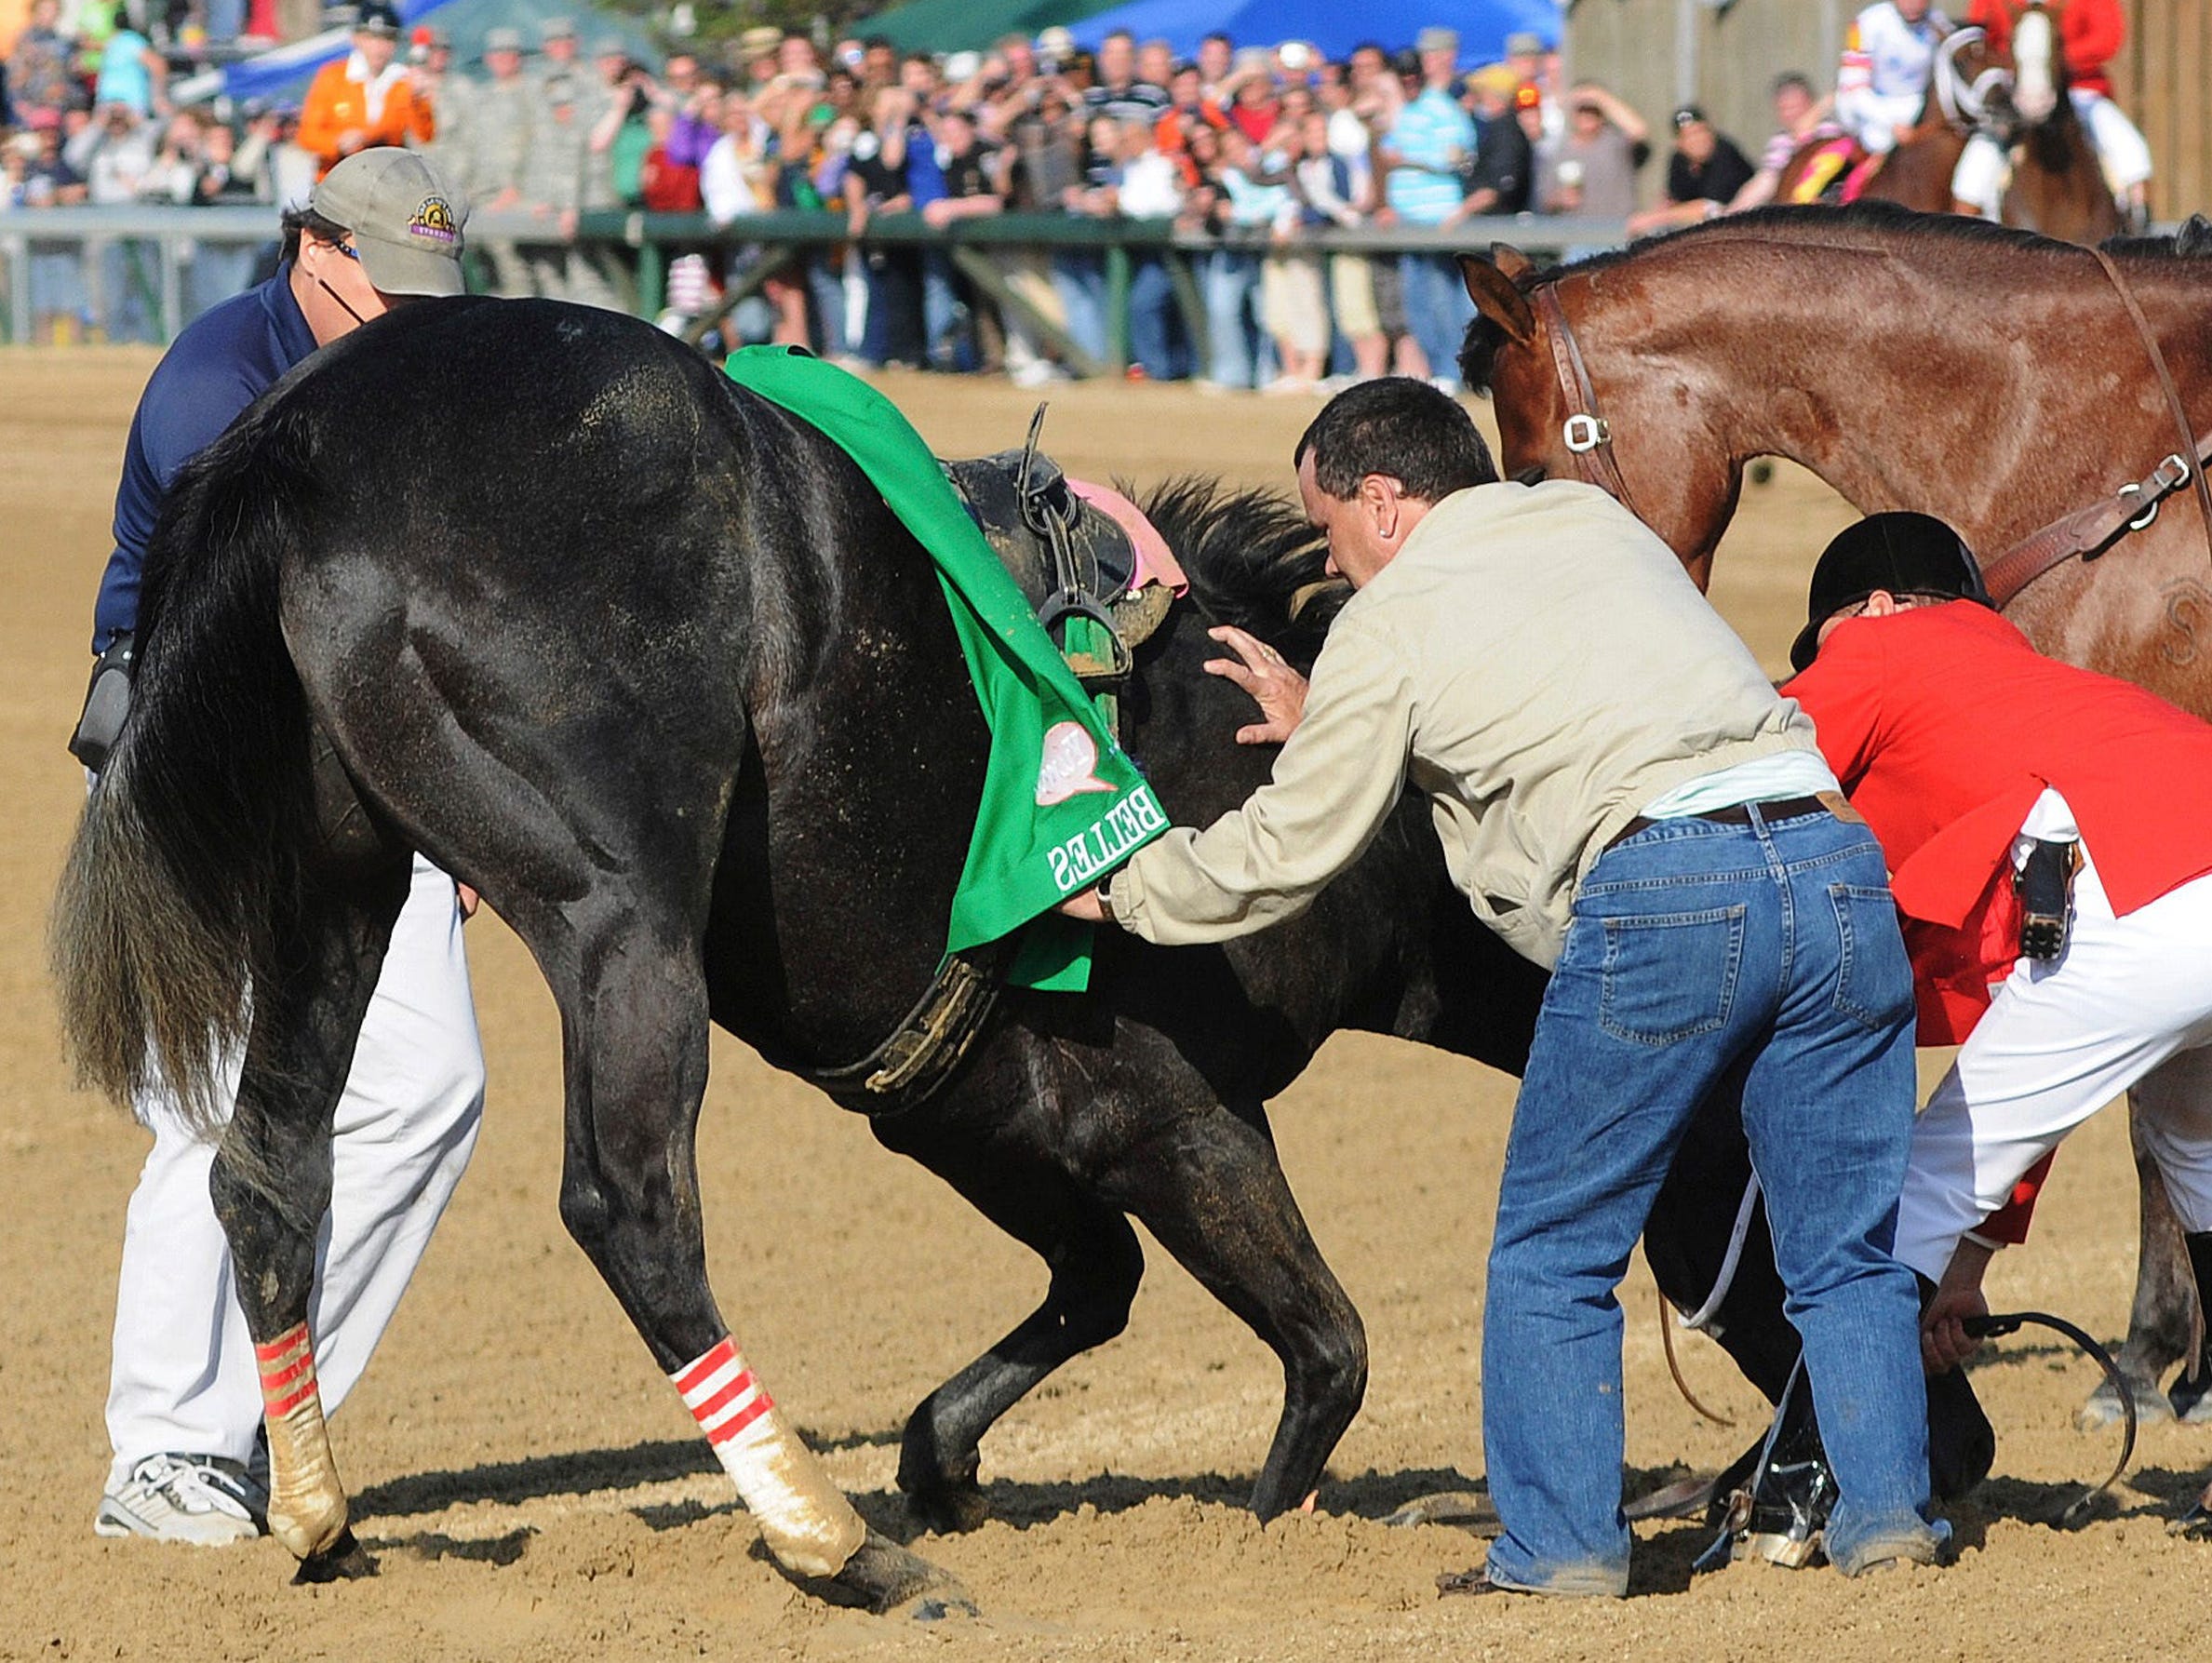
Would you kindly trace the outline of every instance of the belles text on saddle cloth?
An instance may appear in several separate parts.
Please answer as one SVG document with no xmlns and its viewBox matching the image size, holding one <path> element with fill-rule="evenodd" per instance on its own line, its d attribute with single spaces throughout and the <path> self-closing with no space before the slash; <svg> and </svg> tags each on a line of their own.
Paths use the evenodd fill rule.
<svg viewBox="0 0 2212 1663">
<path fill-rule="evenodd" d="M 1137 767 L 1121 750 L 920 437 L 891 401 L 853 375 L 790 348 L 759 346 L 731 355 L 725 369 L 733 381 L 819 430 L 849 454 L 934 561 L 992 741 L 983 797 L 948 927 L 946 952 L 957 953 L 1026 930 L 1006 980 L 1048 990 L 1079 991 L 1089 984 L 1091 928 L 1052 912 L 1059 901 L 1094 882 L 1169 826 L 1168 819 Z"/>
</svg>

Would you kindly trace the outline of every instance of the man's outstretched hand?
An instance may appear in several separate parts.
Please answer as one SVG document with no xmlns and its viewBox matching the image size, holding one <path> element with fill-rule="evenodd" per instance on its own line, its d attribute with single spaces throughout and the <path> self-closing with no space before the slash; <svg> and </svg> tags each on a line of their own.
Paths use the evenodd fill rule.
<svg viewBox="0 0 2212 1663">
<path fill-rule="evenodd" d="M 1287 741 L 1301 720 L 1308 684 L 1307 678 L 1289 665 L 1276 650 L 1242 629 L 1229 624 L 1209 629 L 1210 637 L 1228 647 L 1238 658 L 1208 660 L 1202 667 L 1210 674 L 1226 677 L 1245 691 L 1260 707 L 1263 721 L 1239 729 L 1235 739 L 1241 744 L 1282 744 Z"/>
</svg>

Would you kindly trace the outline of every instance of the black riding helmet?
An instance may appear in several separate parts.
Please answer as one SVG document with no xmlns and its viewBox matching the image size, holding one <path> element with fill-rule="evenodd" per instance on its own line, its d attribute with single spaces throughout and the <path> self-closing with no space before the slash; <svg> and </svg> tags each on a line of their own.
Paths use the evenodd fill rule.
<svg viewBox="0 0 2212 1663">
<path fill-rule="evenodd" d="M 1971 599 L 1994 608 L 1975 557 L 1955 530 L 1935 516 L 1913 512 L 1888 512 L 1869 516 L 1839 532 L 1821 555 L 1811 580 L 1807 624 L 1792 644 L 1790 661 L 1794 669 L 1803 671 L 1816 656 L 1819 628 L 1830 617 L 1882 590 L 1894 594 Z"/>
</svg>

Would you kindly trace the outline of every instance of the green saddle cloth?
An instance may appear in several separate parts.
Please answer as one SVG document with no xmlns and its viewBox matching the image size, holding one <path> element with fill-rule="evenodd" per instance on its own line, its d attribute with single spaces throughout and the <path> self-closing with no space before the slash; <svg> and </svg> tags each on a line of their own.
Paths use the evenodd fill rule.
<svg viewBox="0 0 2212 1663">
<path fill-rule="evenodd" d="M 1024 932 L 1007 979 L 1014 985 L 1060 991 L 1082 991 L 1090 974 L 1091 928 L 1051 910 L 1167 829 L 1169 822 L 1142 773 L 1124 753 L 945 476 L 927 444 L 886 396 L 837 367 L 788 347 L 753 347 L 731 355 L 725 367 L 731 380 L 819 430 L 849 454 L 934 561 L 992 742 L 985 787 L 946 934 L 948 955 Z"/>
</svg>

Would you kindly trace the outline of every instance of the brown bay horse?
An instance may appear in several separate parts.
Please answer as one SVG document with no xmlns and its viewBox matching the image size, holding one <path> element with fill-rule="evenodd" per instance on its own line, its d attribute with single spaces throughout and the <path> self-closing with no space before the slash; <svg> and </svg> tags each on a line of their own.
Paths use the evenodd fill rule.
<svg viewBox="0 0 2212 1663">
<path fill-rule="evenodd" d="M 1999 222 L 2070 242 L 2092 245 L 2120 233 L 2124 223 L 2084 123 L 2074 110 L 2058 40 L 2061 6 L 2031 0 L 2012 25 L 2008 51 L 1994 48 L 1981 29 L 1960 30 L 1946 43 L 1915 126 L 1863 183 L 1856 197 L 1932 213 L 1953 211 L 1953 173 L 1977 127 L 2010 154 L 2011 172 L 1999 201 Z M 1839 173 L 1831 154 L 1835 140 L 1816 140 L 1803 145 L 1784 168 L 1775 197 L 1780 203 L 1807 203 L 1825 198 L 1838 178 L 1848 178 L 1864 158 L 1854 144 L 1851 160 Z"/>
<path fill-rule="evenodd" d="M 1809 468 L 1862 512 L 1914 508 L 1950 520 L 1986 558 L 2150 471 L 2182 444 L 2147 350 L 2121 293 L 2092 253 L 2024 233 L 1865 203 L 1848 208 L 1794 208 L 1753 211 L 1546 273 L 1508 248 L 1460 262 L 1478 311 L 1461 357 L 1466 384 L 1495 396 L 1506 469 L 1603 482 L 1667 540 L 1702 586 L 1752 459 L 1781 455 Z M 2134 681 L 2212 719 L 2212 525 L 2186 489 L 2098 559 L 2062 563 L 2012 598 L 2006 612 L 2046 654 Z M 2212 421 L 2212 229 L 2194 221 L 2181 237 L 2116 243 L 2111 252 L 2156 338 L 2196 436 Z M 2174 1362 L 2205 1353 L 2200 1302 L 2162 1182 L 2137 1143 L 2144 1204 L 2138 1290 L 2122 1363 L 2141 1404 L 2159 1410 L 2156 1381 Z M 2172 1064 L 2137 1087 L 2134 1106 L 2188 1086 Z M 1576 410 L 1602 419 L 1603 442 L 1576 452 L 1593 435 Z"/>
</svg>

